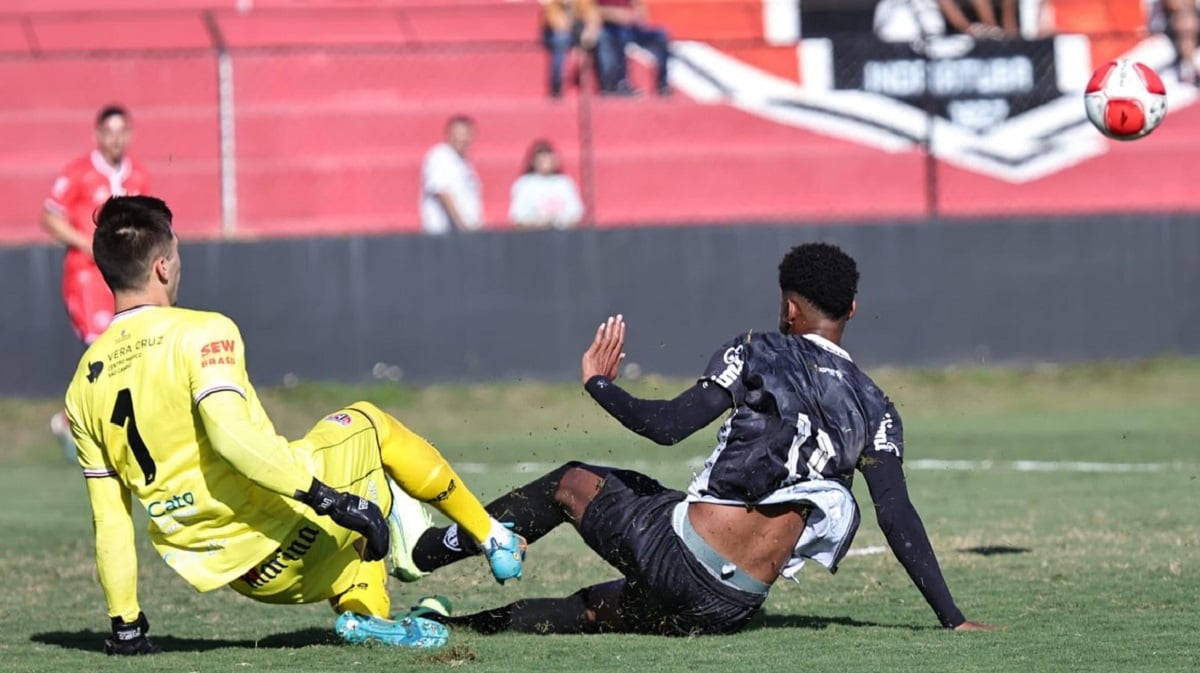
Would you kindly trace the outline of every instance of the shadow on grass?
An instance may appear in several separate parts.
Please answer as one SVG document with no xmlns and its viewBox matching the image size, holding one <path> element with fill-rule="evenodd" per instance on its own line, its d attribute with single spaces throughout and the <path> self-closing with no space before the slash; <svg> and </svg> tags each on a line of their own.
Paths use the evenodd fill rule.
<svg viewBox="0 0 1200 673">
<path fill-rule="evenodd" d="M 805 615 L 773 614 L 765 614 L 760 612 L 746 625 L 745 630 L 788 628 L 797 628 L 819 630 L 835 626 L 866 627 L 897 629 L 916 631 L 932 630 L 937 627 L 924 625 L 902 624 L 891 624 L 859 620 L 847 617 L 829 617 Z"/>
<path fill-rule="evenodd" d="M 1011 546 L 1000 545 L 998 546 L 981 546 L 961 549 L 960 552 L 971 553 L 983 556 L 988 556 L 1030 553 L 1032 550 L 1028 548 Z"/>
<path fill-rule="evenodd" d="M 309 628 L 287 633 L 271 635 L 258 640 L 242 640 L 189 638 L 157 634 L 149 636 L 166 652 L 199 652 L 231 648 L 254 649 L 264 648 L 271 649 L 296 648 L 325 644 L 335 644 L 339 642 L 329 629 Z M 32 642 L 61 647 L 65 649 L 102 652 L 104 639 L 111 637 L 110 633 L 91 630 L 70 632 L 58 631 L 33 634 L 30 638 Z"/>
</svg>

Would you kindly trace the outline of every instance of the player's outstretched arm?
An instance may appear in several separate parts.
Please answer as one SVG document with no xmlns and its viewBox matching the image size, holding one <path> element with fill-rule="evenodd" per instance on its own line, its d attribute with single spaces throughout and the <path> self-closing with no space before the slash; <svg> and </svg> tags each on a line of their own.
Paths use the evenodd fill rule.
<svg viewBox="0 0 1200 673">
<path fill-rule="evenodd" d="M 958 630 L 994 630 L 990 626 L 968 621 L 956 605 L 942 574 L 939 564 L 922 522 L 909 496 L 899 457 L 889 452 L 876 450 L 865 452 L 858 467 L 863 474 L 872 498 L 878 522 L 893 552 L 937 616 L 942 626 Z"/>
<path fill-rule="evenodd" d="M 114 637 L 104 642 L 104 651 L 111 655 L 153 654 L 160 650 L 147 636 L 149 624 L 137 603 L 137 561 L 134 543 L 134 530 L 131 509 L 131 495 L 115 476 L 86 478 L 89 497 L 93 512 L 97 570 L 106 599 Z"/>
<path fill-rule="evenodd" d="M 672 400 L 648 400 L 635 397 L 615 383 L 620 362 L 625 356 L 623 351 L 625 328 L 623 317 L 619 315 L 602 322 L 592 343 L 582 357 L 582 376 L 585 388 L 597 403 L 627 428 L 659 444 L 668 445 L 677 443 L 710 423 L 730 408 L 732 399 L 727 391 L 707 381 L 699 382 Z"/>
</svg>

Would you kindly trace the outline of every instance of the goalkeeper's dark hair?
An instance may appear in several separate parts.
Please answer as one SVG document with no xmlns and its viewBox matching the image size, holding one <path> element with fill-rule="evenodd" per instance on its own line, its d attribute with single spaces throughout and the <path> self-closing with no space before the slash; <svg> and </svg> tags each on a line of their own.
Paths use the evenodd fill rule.
<svg viewBox="0 0 1200 673">
<path fill-rule="evenodd" d="M 855 261 L 835 245 L 824 243 L 807 243 L 792 248 L 784 257 L 779 266 L 779 285 L 782 292 L 794 292 L 808 301 L 829 319 L 842 320 L 849 316 L 857 290 L 859 275 Z"/>
<path fill-rule="evenodd" d="M 172 214 L 163 200 L 148 196 L 121 196 L 108 199 L 95 216 L 95 230 L 93 238 L 93 253 L 95 261 L 110 289 L 115 292 L 141 289 L 147 280 L 151 265 L 156 257 L 170 257 L 173 236 Z"/>
</svg>

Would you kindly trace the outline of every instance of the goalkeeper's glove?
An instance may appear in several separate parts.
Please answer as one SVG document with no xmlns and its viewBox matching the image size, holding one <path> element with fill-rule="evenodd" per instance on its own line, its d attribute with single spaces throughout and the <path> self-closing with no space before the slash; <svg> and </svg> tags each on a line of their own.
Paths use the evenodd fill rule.
<svg viewBox="0 0 1200 673">
<path fill-rule="evenodd" d="M 386 519 L 377 505 L 362 497 L 346 492 L 338 492 L 314 478 L 308 492 L 296 491 L 295 498 L 310 507 L 320 515 L 327 515 L 338 525 L 361 534 L 367 540 L 361 555 L 364 561 L 376 561 L 387 557 L 390 545 L 389 530 Z"/>
<path fill-rule="evenodd" d="M 159 646 L 147 636 L 149 625 L 144 613 L 139 613 L 138 617 L 131 623 L 127 623 L 120 617 L 112 617 L 111 622 L 113 637 L 104 641 L 104 652 L 108 655 L 119 655 L 128 656 L 132 655 L 155 654 L 161 652 Z"/>
</svg>

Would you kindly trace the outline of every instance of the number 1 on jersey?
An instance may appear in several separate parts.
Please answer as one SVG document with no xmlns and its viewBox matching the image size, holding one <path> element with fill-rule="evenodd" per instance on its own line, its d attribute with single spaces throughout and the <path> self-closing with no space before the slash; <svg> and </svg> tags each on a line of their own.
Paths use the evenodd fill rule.
<svg viewBox="0 0 1200 673">
<path fill-rule="evenodd" d="M 156 476 L 156 465 L 137 428 L 132 399 L 131 389 L 125 388 L 118 392 L 112 415 L 110 420 L 113 424 L 126 429 L 129 446 L 136 460 L 144 475 L 146 485 L 152 484 Z"/>
</svg>

